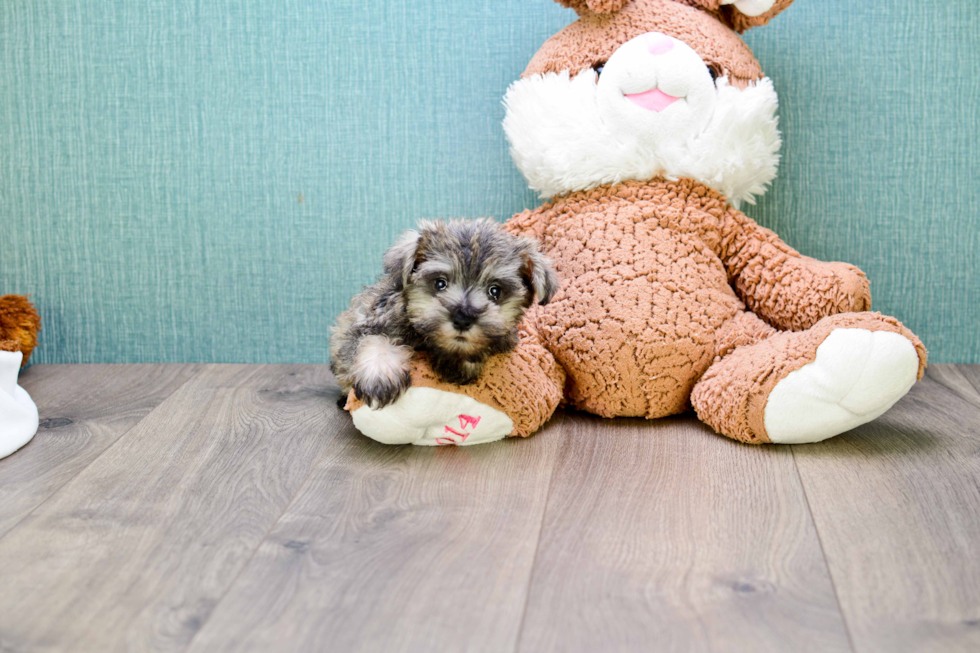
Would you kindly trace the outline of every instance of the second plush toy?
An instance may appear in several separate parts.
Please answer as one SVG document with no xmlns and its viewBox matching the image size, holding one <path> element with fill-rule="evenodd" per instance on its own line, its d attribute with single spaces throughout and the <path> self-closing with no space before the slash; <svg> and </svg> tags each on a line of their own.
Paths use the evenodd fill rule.
<svg viewBox="0 0 980 653">
<path fill-rule="evenodd" d="M 27 392 L 17 384 L 20 369 L 25 365 L 36 344 L 37 334 L 40 328 L 40 319 L 36 311 L 26 297 L 14 295 L 0 296 L 0 458 L 7 456 L 23 446 L 33 438 L 38 429 L 38 411 Z"/>
</svg>

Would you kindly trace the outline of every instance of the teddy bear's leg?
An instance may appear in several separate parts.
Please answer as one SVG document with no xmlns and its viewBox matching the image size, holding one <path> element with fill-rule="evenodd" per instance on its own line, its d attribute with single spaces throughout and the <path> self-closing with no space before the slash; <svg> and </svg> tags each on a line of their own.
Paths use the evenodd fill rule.
<svg viewBox="0 0 980 653">
<path fill-rule="evenodd" d="M 824 318 L 806 331 L 777 333 L 756 344 L 739 347 L 713 364 L 694 388 L 692 402 L 700 419 L 724 435 L 740 441 L 754 443 L 808 443 L 827 439 L 877 418 L 904 396 L 924 371 L 927 353 L 918 338 L 895 319 L 876 313 L 840 313 Z"/>
<path fill-rule="evenodd" d="M 23 446 L 33 438 L 37 431 L 39 421 L 37 408 L 26 391 L 17 384 L 18 377 L 23 355 L 20 351 L 9 351 L 16 348 L 17 343 L 10 341 L 0 342 L 0 458 L 7 456 Z M 3 346 L 9 343 L 9 347 Z"/>
<path fill-rule="evenodd" d="M 552 356 L 542 345 L 536 330 L 526 319 L 521 328 L 519 344 L 512 352 L 495 356 L 488 361 L 480 377 L 472 384 L 460 386 L 444 383 L 433 373 L 423 354 L 413 360 L 412 385 L 395 403 L 378 410 L 373 410 L 350 394 L 345 408 L 351 412 L 354 424 L 364 435 L 386 444 L 449 445 L 468 445 L 494 441 L 509 436 L 529 436 L 549 419 L 562 398 L 565 375 Z"/>
</svg>

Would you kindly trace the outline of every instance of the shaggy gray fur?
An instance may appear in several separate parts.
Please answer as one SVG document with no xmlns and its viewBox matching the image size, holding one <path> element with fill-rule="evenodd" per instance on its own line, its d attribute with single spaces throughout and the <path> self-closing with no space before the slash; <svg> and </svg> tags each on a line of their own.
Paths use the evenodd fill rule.
<svg viewBox="0 0 980 653">
<path fill-rule="evenodd" d="M 417 231 L 407 231 L 383 256 L 384 277 L 352 299 L 350 308 L 340 315 L 331 335 L 331 367 L 344 393 L 342 402 L 352 388 L 356 396 L 376 409 L 396 401 L 410 385 L 409 362 L 414 351 L 427 351 L 433 369 L 444 381 L 463 385 L 477 379 L 488 356 L 509 351 L 517 344 L 517 325 L 535 298 L 545 305 L 558 289 L 558 280 L 549 260 L 538 252 L 537 244 L 531 239 L 511 235 L 490 219 L 421 222 Z"/>
</svg>

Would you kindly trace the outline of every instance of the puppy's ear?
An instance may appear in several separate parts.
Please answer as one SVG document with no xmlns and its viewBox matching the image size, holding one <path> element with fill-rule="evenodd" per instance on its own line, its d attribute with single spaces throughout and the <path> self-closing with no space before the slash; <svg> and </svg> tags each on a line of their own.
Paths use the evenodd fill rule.
<svg viewBox="0 0 980 653">
<path fill-rule="evenodd" d="M 533 289 L 534 294 L 539 303 L 543 305 L 548 303 L 559 289 L 560 283 L 549 259 L 540 253 L 536 242 L 528 238 L 521 238 L 523 264 L 521 268 L 521 274 L 526 285 Z"/>
<path fill-rule="evenodd" d="M 618 12 L 629 0 L 556 0 L 563 6 L 574 9 L 579 16 L 589 13 L 601 14 Z"/>
<path fill-rule="evenodd" d="M 420 261 L 421 252 L 419 247 L 421 236 L 419 232 L 410 230 L 402 234 L 394 245 L 388 249 L 383 258 L 383 271 L 394 278 L 399 289 L 404 288 L 408 283 L 412 272 Z"/>
</svg>

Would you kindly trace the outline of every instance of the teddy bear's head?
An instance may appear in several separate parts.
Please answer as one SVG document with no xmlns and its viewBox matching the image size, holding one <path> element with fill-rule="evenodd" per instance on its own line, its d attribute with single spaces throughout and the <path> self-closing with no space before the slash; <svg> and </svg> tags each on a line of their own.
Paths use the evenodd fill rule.
<svg viewBox="0 0 980 653">
<path fill-rule="evenodd" d="M 26 364 L 37 342 L 37 335 L 40 328 L 40 318 L 36 310 L 27 297 L 15 295 L 0 296 L 0 351 L 22 352 L 22 366 Z"/>
<path fill-rule="evenodd" d="M 579 13 L 579 19 L 548 40 L 535 55 L 520 79 L 511 86 L 504 100 L 507 112 L 504 123 L 514 160 L 532 188 L 545 198 L 627 180 L 647 180 L 657 176 L 694 178 L 724 194 L 734 203 L 754 200 L 775 176 L 780 142 L 775 113 L 778 103 L 774 88 L 738 32 L 767 22 L 794 0 L 559 0 Z"/>
</svg>

